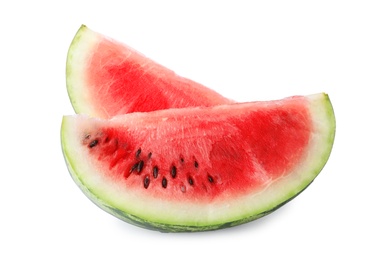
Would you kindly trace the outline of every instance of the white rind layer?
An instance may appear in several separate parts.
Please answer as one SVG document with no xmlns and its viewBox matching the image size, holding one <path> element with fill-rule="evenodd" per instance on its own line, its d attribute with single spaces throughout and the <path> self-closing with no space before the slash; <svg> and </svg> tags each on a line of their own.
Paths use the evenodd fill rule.
<svg viewBox="0 0 390 260">
<path fill-rule="evenodd" d="M 92 115 L 96 113 L 91 105 L 87 104 L 93 104 L 88 91 L 85 86 L 87 86 L 85 69 L 90 59 L 91 51 L 99 42 L 101 37 L 100 35 L 90 30 L 86 26 L 82 25 L 71 44 L 67 54 L 66 71 L 66 81 L 68 94 L 73 107 L 76 112 L 83 111 L 83 114 Z"/>
</svg>

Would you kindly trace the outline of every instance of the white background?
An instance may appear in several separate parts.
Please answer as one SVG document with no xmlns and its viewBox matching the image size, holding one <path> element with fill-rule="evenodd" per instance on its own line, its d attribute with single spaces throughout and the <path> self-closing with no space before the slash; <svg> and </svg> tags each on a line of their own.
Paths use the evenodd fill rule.
<svg viewBox="0 0 390 260">
<path fill-rule="evenodd" d="M 131 259 L 135 258 L 162 259 L 275 259 L 389 259 L 390 223 L 389 203 L 390 195 L 389 106 L 390 66 L 390 8 L 385 1 L 347 1 L 343 0 L 311 1 L 136 1 L 36 1 L 1 1 L 0 6 L 0 73 L 0 156 L 0 259 Z M 327 91 L 333 103 L 337 121 L 337 130 L 334 148 L 327 165 L 312 185 L 293 201 L 267 217 L 239 227 L 213 232 L 189 234 L 167 234 L 146 230 L 126 224 L 99 209 L 84 196 L 69 176 L 62 155 L 60 143 L 60 127 L 62 114 L 74 114 L 66 92 L 65 77 L 65 62 L 69 44 L 81 24 L 126 43 L 158 62 L 237 101 L 265 100 Z"/>
</svg>

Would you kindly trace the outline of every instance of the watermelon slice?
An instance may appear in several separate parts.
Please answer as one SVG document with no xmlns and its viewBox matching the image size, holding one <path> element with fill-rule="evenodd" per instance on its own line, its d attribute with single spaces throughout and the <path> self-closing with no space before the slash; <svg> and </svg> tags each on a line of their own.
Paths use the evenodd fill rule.
<svg viewBox="0 0 390 260">
<path fill-rule="evenodd" d="M 200 231 L 224 228 L 248 222 L 270 213 L 296 196 L 310 184 L 323 168 L 330 154 L 335 134 L 335 119 L 329 96 L 323 93 L 307 96 L 297 96 L 275 101 L 242 103 L 207 107 L 172 109 L 116 116 L 111 119 L 96 119 L 83 115 L 65 116 L 62 123 L 61 136 L 63 153 L 72 177 L 86 195 L 102 209 L 123 220 L 143 227 L 171 232 L 182 231 Z"/>
<path fill-rule="evenodd" d="M 128 46 L 91 30 L 83 24 L 76 34 L 69 48 L 66 66 L 66 75 L 67 89 L 71 102 L 76 113 L 81 113 L 100 118 L 109 118 L 113 116 L 137 111 L 145 112 L 170 108 L 177 108 L 195 106 L 209 106 L 230 103 L 232 102 L 214 91 L 196 82 L 178 75 L 164 66 L 160 65 Z"/>
</svg>

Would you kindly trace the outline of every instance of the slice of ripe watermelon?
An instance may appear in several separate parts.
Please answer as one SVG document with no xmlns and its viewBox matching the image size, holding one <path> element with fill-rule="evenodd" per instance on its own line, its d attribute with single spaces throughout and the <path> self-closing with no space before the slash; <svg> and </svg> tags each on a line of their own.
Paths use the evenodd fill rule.
<svg viewBox="0 0 390 260">
<path fill-rule="evenodd" d="M 91 118 L 81 115 L 63 117 L 61 133 L 63 152 L 72 177 L 86 195 L 102 209 L 123 220 L 143 227 L 165 231 L 200 231 L 217 229 L 236 225 L 256 219 L 273 211 L 296 196 L 310 184 L 323 168 L 331 152 L 335 134 L 335 119 L 331 103 L 326 93 L 307 96 L 297 96 L 275 101 L 246 103 L 204 107 L 162 110 L 146 113 L 134 113 L 118 116 L 108 120 Z"/>
<path fill-rule="evenodd" d="M 83 24 L 76 34 L 70 46 L 67 57 L 66 74 L 67 90 L 75 112 L 101 118 L 109 118 L 116 115 L 134 112 L 145 112 L 170 108 L 176 108 L 196 106 L 209 106 L 229 103 L 233 103 L 214 91 L 189 79 L 180 76 L 163 66 L 158 64 L 130 47 L 91 30 Z"/>
</svg>

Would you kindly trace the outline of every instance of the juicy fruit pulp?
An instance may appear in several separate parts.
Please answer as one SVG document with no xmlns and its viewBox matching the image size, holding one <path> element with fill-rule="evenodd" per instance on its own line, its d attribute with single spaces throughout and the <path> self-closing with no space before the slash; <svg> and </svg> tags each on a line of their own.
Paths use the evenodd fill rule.
<svg viewBox="0 0 390 260">
<path fill-rule="evenodd" d="M 62 128 L 62 143 L 64 154 L 73 178 L 88 197 L 104 210 L 128 222 L 145 227 L 166 231 L 190 231 L 211 230 L 247 222 L 269 213 L 297 195 L 313 181 L 327 161 L 333 144 L 335 125 L 333 110 L 327 94 L 319 94 L 306 97 L 294 97 L 276 101 L 235 104 L 210 107 L 173 109 L 144 113 L 135 113 L 119 116 L 109 120 L 94 119 L 83 116 L 64 117 Z"/>
<path fill-rule="evenodd" d="M 177 108 L 195 106 L 210 106 L 228 103 L 232 102 L 214 91 L 196 82 L 178 75 L 172 71 L 146 57 L 130 47 L 91 30 L 83 25 L 76 34 L 70 46 L 67 57 L 66 72 L 67 88 L 70 99 L 76 112 L 100 118 L 109 118 L 117 115 L 140 111 L 144 112 L 172 108 Z"/>
</svg>

